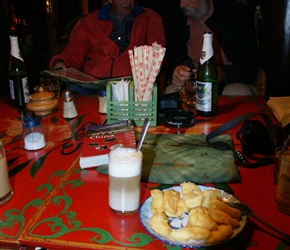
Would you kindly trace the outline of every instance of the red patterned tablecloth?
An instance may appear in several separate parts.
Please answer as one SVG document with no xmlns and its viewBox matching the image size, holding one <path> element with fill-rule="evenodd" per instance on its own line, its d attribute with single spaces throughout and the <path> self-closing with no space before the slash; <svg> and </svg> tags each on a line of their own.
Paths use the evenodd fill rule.
<svg viewBox="0 0 290 250">
<path fill-rule="evenodd" d="M 107 117 L 98 113 L 98 96 L 84 96 L 78 98 L 75 103 L 79 113 L 78 117 L 70 120 L 62 118 L 62 105 L 61 100 L 56 112 L 41 119 L 42 124 L 47 140 L 47 146 L 41 150 L 29 152 L 23 149 L 21 135 L 22 128 L 21 119 L 21 114 L 3 101 L 0 101 L 0 138 L 4 145 L 8 161 L 11 184 L 15 193 L 12 199 L 0 207 L 0 248 L 9 247 L 16 248 L 21 245 L 29 247 L 39 246 L 52 249 L 180 249 L 157 240 L 146 231 L 141 224 L 137 214 L 125 217 L 112 214 L 108 207 L 108 177 L 97 172 L 95 168 L 84 170 L 79 169 L 78 161 L 85 129 L 88 124 L 102 124 Z M 290 234 L 290 218 L 277 210 L 275 206 L 275 197 L 276 187 L 273 183 L 273 164 L 262 168 L 250 169 L 239 167 L 241 179 L 236 182 L 208 184 L 232 193 L 243 202 L 247 204 L 262 218 L 281 230 Z M 254 96 L 246 97 L 230 97 L 222 96 L 219 100 L 220 108 L 217 117 L 210 121 L 200 121 L 195 126 L 185 129 L 170 128 L 163 125 L 149 128 L 149 133 L 170 133 L 206 134 L 227 121 L 239 115 L 250 112 L 263 112 L 270 113 L 263 98 Z M 272 232 L 260 223 L 250 218 L 242 232 L 232 240 L 222 245 L 216 246 L 213 249 L 289 249 L 287 245 Z M 150 190 L 160 185 L 151 183 L 142 183 L 142 189 L 141 198 L 143 203 L 150 195 Z M 228 132 L 233 136 L 235 147 L 239 148 L 239 142 L 234 138 L 239 125 Z M 141 128 L 137 127 L 135 132 L 139 132 Z"/>
</svg>

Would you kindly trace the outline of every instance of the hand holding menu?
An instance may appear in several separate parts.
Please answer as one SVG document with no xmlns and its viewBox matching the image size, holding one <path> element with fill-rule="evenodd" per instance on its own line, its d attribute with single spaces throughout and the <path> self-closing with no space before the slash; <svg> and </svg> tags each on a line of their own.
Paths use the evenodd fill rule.
<svg viewBox="0 0 290 250">
<path fill-rule="evenodd" d="M 101 81 L 101 80 L 94 77 L 86 74 L 72 67 L 68 67 L 66 70 L 62 69 L 54 69 L 44 70 L 44 72 L 49 74 L 54 75 L 65 78 L 72 81 L 76 81 L 84 83 L 91 83 Z"/>
<path fill-rule="evenodd" d="M 85 73 L 79 70 L 72 67 L 68 67 L 66 70 L 62 69 L 51 69 L 45 70 L 42 72 L 52 75 L 60 77 L 61 79 L 65 81 L 69 81 L 80 84 L 82 86 L 88 88 L 96 88 L 105 87 L 108 81 L 109 80 L 120 80 L 125 78 L 129 79 L 133 76 L 127 76 L 114 78 L 110 79 L 99 79 Z"/>
</svg>

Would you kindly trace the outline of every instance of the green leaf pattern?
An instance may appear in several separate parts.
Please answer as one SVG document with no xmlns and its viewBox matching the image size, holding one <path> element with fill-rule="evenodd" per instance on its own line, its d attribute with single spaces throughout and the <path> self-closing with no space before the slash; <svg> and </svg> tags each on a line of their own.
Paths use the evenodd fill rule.
<svg viewBox="0 0 290 250">
<path fill-rule="evenodd" d="M 73 232 L 80 231 L 87 231 L 97 234 L 88 240 L 99 244 L 105 244 L 111 241 L 123 246 L 138 247 L 144 246 L 150 243 L 152 240 L 150 236 L 146 234 L 140 233 L 135 233 L 128 238 L 127 239 L 128 242 L 121 242 L 116 240 L 112 237 L 110 233 L 103 229 L 99 228 L 86 227 L 82 227 L 82 222 L 77 219 L 77 213 L 69 210 L 72 203 L 72 199 L 67 195 L 65 191 L 65 187 L 68 186 L 71 188 L 75 188 L 84 184 L 81 180 L 76 179 L 64 183 L 62 187 L 62 195 L 58 195 L 52 199 L 53 206 L 63 206 L 63 209 L 57 215 L 43 219 L 36 224 L 34 226 L 29 232 L 29 236 L 39 237 L 49 239 L 54 239 Z M 51 233 L 46 235 L 34 233 L 36 232 L 38 227 L 42 227 L 43 225 L 49 227 Z M 47 186 L 43 185 L 39 190 Z"/>
<path fill-rule="evenodd" d="M 153 240 L 149 235 L 142 233 L 135 233 L 126 239 L 129 242 L 122 242 L 114 239 L 110 233 L 103 229 L 90 227 L 82 227 L 82 222 L 77 219 L 77 212 L 69 210 L 73 200 L 65 193 L 65 187 L 75 188 L 84 184 L 79 178 L 74 180 L 70 180 L 64 183 L 61 188 L 62 194 L 54 197 L 51 201 L 54 206 L 64 207 L 62 209 L 58 214 L 44 219 L 40 221 L 32 227 L 28 234 L 30 236 L 39 237 L 45 239 L 55 239 L 72 232 L 81 231 L 88 231 L 96 234 L 93 237 L 88 239 L 89 242 L 94 242 L 98 244 L 105 244 L 111 241 L 123 246 L 138 247 L 146 246 Z M 17 209 L 10 209 L 4 212 L 3 218 L 0 218 L 0 236 L 7 238 L 18 238 L 25 224 L 25 218 L 24 214 L 27 209 L 31 207 L 38 208 L 45 203 L 45 199 L 53 189 L 51 182 L 54 177 L 58 177 L 60 178 L 64 175 L 65 171 L 56 171 L 48 178 L 48 182 L 37 187 L 35 191 L 40 192 L 44 191 L 40 198 L 34 199 L 26 204 L 21 211 Z M 46 235 L 40 235 L 33 232 L 37 231 L 37 228 L 44 225 L 50 228 L 51 233 Z M 4 233 L 5 230 L 19 226 L 19 229 L 16 235 L 9 235 Z M 75 171 L 74 173 L 79 173 L 79 171 Z"/>
</svg>

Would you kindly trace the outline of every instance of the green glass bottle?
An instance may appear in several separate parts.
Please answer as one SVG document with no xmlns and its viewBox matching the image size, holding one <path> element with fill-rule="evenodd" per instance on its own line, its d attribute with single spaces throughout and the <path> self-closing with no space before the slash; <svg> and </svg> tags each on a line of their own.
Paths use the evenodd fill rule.
<svg viewBox="0 0 290 250">
<path fill-rule="evenodd" d="M 205 33 L 204 38 L 200 61 L 197 71 L 197 79 L 196 83 L 197 87 L 196 94 L 196 109 L 197 115 L 204 116 L 213 116 L 217 114 L 218 108 L 218 74 L 217 67 L 215 61 L 213 48 L 212 43 L 212 33 Z"/>
<path fill-rule="evenodd" d="M 9 78 L 10 92 L 11 98 L 14 102 L 14 107 L 19 108 L 25 108 L 27 102 L 29 102 L 29 86 L 28 86 L 26 65 L 25 64 L 20 51 L 18 41 L 18 37 L 16 36 L 10 36 L 11 50 L 9 66 Z"/>
</svg>

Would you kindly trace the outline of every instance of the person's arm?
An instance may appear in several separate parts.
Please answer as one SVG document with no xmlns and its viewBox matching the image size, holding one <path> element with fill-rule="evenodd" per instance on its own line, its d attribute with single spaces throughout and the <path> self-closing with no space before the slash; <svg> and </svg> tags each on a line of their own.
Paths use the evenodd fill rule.
<svg viewBox="0 0 290 250">
<path fill-rule="evenodd" d="M 174 70 L 172 76 L 172 83 L 178 86 L 182 86 L 184 85 L 184 81 L 189 79 L 191 76 L 193 72 L 192 72 L 191 68 L 185 65 L 178 65 Z"/>
<path fill-rule="evenodd" d="M 76 24 L 73 29 L 70 36 L 69 42 L 66 48 L 59 54 L 52 57 L 49 64 L 50 68 L 65 68 L 69 66 L 79 69 L 82 67 L 83 63 L 89 44 L 89 40 L 86 29 L 85 28 L 83 23 L 83 19 L 80 19 Z"/>
<path fill-rule="evenodd" d="M 66 70 L 67 68 L 66 64 L 64 63 L 65 62 L 59 59 L 56 59 L 53 63 L 52 68 L 55 69 L 62 69 Z"/>
</svg>

